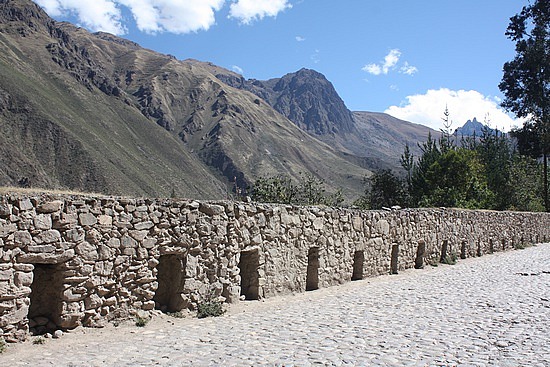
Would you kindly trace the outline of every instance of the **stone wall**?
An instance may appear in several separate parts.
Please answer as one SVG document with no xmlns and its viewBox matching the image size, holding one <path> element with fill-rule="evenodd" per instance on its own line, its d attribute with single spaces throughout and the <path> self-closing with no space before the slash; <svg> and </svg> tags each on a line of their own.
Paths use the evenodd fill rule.
<svg viewBox="0 0 550 367">
<path fill-rule="evenodd" d="M 154 309 L 172 312 L 186 309 L 194 310 L 202 300 L 213 297 L 229 302 L 245 299 L 255 299 L 331 286 L 349 281 L 456 258 L 472 257 L 548 240 L 550 236 L 550 214 L 456 210 L 452 209 L 411 209 L 395 211 L 376 211 L 225 202 L 203 202 L 192 200 L 158 200 L 103 197 L 6 194 L 0 197 L 0 334 L 8 341 L 23 340 L 29 332 L 40 333 L 79 326 L 99 326 L 107 320 Z"/>
</svg>

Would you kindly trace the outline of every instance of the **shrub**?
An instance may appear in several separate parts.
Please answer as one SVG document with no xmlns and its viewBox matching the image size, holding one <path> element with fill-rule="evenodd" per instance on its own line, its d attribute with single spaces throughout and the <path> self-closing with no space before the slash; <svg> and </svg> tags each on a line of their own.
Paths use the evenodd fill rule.
<svg viewBox="0 0 550 367">
<path fill-rule="evenodd" d="M 455 265 L 457 262 L 457 255 L 454 253 L 450 253 L 452 254 L 447 254 L 441 262 L 444 264 L 451 265 Z"/>
<path fill-rule="evenodd" d="M 200 318 L 213 317 L 217 317 L 222 315 L 226 312 L 223 308 L 223 304 L 221 301 L 217 300 L 212 296 L 209 296 L 207 299 L 199 303 L 197 309 L 197 317 Z"/>
<path fill-rule="evenodd" d="M 135 319 L 135 325 L 138 327 L 145 327 L 149 321 L 149 318 L 140 316 L 138 314 Z"/>
<path fill-rule="evenodd" d="M 514 244 L 514 248 L 517 250 L 526 249 L 528 247 L 533 246 L 530 244 L 522 241 Z"/>
<path fill-rule="evenodd" d="M 1 354 L 7 350 L 7 346 L 6 343 L 3 338 L 0 338 L 0 354 Z"/>
<path fill-rule="evenodd" d="M 181 311 L 177 311 L 175 312 L 166 312 L 167 315 L 176 318 L 185 318 L 185 314 Z"/>
</svg>

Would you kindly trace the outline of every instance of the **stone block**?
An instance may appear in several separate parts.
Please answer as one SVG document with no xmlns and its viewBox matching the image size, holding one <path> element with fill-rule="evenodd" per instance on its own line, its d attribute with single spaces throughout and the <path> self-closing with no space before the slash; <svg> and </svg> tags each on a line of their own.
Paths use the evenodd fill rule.
<svg viewBox="0 0 550 367">
<path fill-rule="evenodd" d="M 121 238 L 120 243 L 121 247 L 124 248 L 137 248 L 138 244 L 138 242 L 133 238 L 127 235 L 125 235 Z"/>
<path fill-rule="evenodd" d="M 114 296 L 107 298 L 103 301 L 103 305 L 106 306 L 115 306 L 117 303 L 117 298 Z"/>
<path fill-rule="evenodd" d="M 6 203 L 0 202 L 0 217 L 8 217 L 12 214 L 11 211 L 11 207 L 10 205 Z"/>
<path fill-rule="evenodd" d="M 146 221 L 144 222 L 139 222 L 134 224 L 134 228 L 139 231 L 143 230 L 147 230 L 153 227 L 154 225 L 155 224 L 151 221 Z"/>
<path fill-rule="evenodd" d="M 84 313 L 72 313 L 70 314 L 65 314 L 60 317 L 60 322 L 59 326 L 64 329 L 72 329 L 77 327 L 81 325 L 81 321 L 84 317 Z"/>
<path fill-rule="evenodd" d="M 13 266 L 14 270 L 19 271 L 26 272 L 30 272 L 34 270 L 34 266 L 31 264 L 22 264 L 14 263 Z"/>
<path fill-rule="evenodd" d="M 84 241 L 85 237 L 85 231 L 81 228 L 72 228 L 74 229 L 67 230 L 65 233 L 65 239 L 70 242 L 77 243 Z"/>
<path fill-rule="evenodd" d="M 9 281 L 13 279 L 14 272 L 12 269 L 8 269 L 6 270 L 0 270 L 0 281 Z"/>
<path fill-rule="evenodd" d="M 122 252 L 123 254 L 124 255 L 134 257 L 136 256 L 136 249 L 134 248 L 124 248 Z"/>
<path fill-rule="evenodd" d="M 22 231 L 16 231 L 14 234 L 14 240 L 15 244 L 20 245 L 26 246 L 32 243 L 32 237 L 30 233 L 26 230 Z"/>
<path fill-rule="evenodd" d="M 69 288 L 64 291 L 63 292 L 61 298 L 63 301 L 70 302 L 77 302 L 82 300 L 85 298 L 84 294 L 80 293 L 76 293 L 74 292 L 74 288 Z"/>
<path fill-rule="evenodd" d="M 33 281 L 33 273 L 31 272 L 20 272 L 20 271 L 15 273 L 14 280 L 14 284 L 18 287 L 23 287 L 21 286 L 30 287 Z"/>
<path fill-rule="evenodd" d="M 258 245 L 262 244 L 262 238 L 261 234 L 257 234 L 257 235 L 252 238 L 251 237 L 250 244 L 253 245 Z"/>
<path fill-rule="evenodd" d="M 147 249 L 153 249 L 157 242 L 158 241 L 154 238 L 145 238 L 142 242 L 143 247 Z"/>
<path fill-rule="evenodd" d="M 51 215 L 47 214 L 40 214 L 35 217 L 34 218 L 34 225 L 35 229 L 42 230 L 48 230 L 52 228 L 52 220 Z"/>
<path fill-rule="evenodd" d="M 100 245 L 98 246 L 99 260 L 107 260 L 111 258 L 114 254 L 114 249 L 113 249 L 108 246 L 104 245 Z"/>
<path fill-rule="evenodd" d="M 108 227 L 112 226 L 113 222 L 113 218 L 111 216 L 107 215 L 100 215 L 98 218 L 98 222 L 100 226 L 107 227 Z"/>
<path fill-rule="evenodd" d="M 130 236 L 136 240 L 136 241 L 141 242 L 144 240 L 147 235 L 148 235 L 149 231 L 145 230 L 130 230 L 129 232 Z"/>
<path fill-rule="evenodd" d="M 51 253 L 55 252 L 56 248 L 55 246 L 51 245 L 37 245 L 33 246 L 29 246 L 27 247 L 27 251 L 31 253 Z"/>
<path fill-rule="evenodd" d="M 74 228 L 78 222 L 78 217 L 76 213 L 69 214 L 65 213 L 61 213 L 61 214 L 60 218 L 53 220 L 52 227 L 56 229 L 63 229 Z"/>
<path fill-rule="evenodd" d="M 34 241 L 38 244 L 48 244 L 52 243 L 61 242 L 61 235 L 59 231 L 57 230 L 51 229 L 53 230 L 49 230 L 43 231 L 34 237 Z"/>
<path fill-rule="evenodd" d="M 7 225 L 3 225 L 5 226 L 0 225 L 0 238 L 5 238 L 9 235 L 17 231 L 17 225 L 13 224 L 9 224 Z"/>
<path fill-rule="evenodd" d="M 322 230 L 324 227 L 324 219 L 321 217 L 316 217 L 313 221 L 313 228 L 316 230 Z"/>
<path fill-rule="evenodd" d="M 92 294 L 84 300 L 85 309 L 88 310 L 92 309 L 96 309 L 102 306 L 103 302 L 101 298 L 96 294 Z"/>
<path fill-rule="evenodd" d="M 30 210 L 34 208 L 32 203 L 29 198 L 26 198 L 18 200 L 17 207 L 22 211 L 26 211 Z"/>
<path fill-rule="evenodd" d="M 0 317 L 0 328 L 2 328 L 8 325 L 11 325 L 19 323 L 23 321 L 27 317 L 29 308 L 28 305 L 22 305 L 21 307 L 15 310 Z"/>
<path fill-rule="evenodd" d="M 98 260 L 99 256 L 98 254 L 97 247 L 87 242 L 83 242 L 76 246 L 75 250 L 78 255 L 79 255 L 85 260 L 89 261 L 93 261 Z"/>
<path fill-rule="evenodd" d="M 384 235 L 389 235 L 390 231 L 390 226 L 388 222 L 388 221 L 382 219 L 382 220 L 377 221 L 374 226 L 375 231 L 379 234 Z"/>
<path fill-rule="evenodd" d="M 13 310 L 16 308 L 16 304 L 15 300 L 10 300 L 8 301 L 4 301 L 0 302 L 0 313 L 4 314 Z"/>
<path fill-rule="evenodd" d="M 64 262 L 69 260 L 73 258 L 75 254 L 74 250 L 70 249 L 61 254 L 43 253 L 37 253 L 21 254 L 17 256 L 17 261 L 22 263 L 39 264 L 56 264 Z"/>
<path fill-rule="evenodd" d="M 354 216 L 352 219 L 352 225 L 354 230 L 357 231 L 362 231 L 363 229 L 363 221 L 361 217 L 359 216 Z"/>
<path fill-rule="evenodd" d="M 52 213 L 60 211 L 63 207 L 64 203 L 61 201 L 57 200 L 55 201 L 47 202 L 42 204 L 37 207 L 37 212 L 42 213 Z"/>
<path fill-rule="evenodd" d="M 96 224 L 98 220 L 97 220 L 96 216 L 91 213 L 82 213 L 78 215 L 80 225 L 85 226 L 92 226 Z"/>
<path fill-rule="evenodd" d="M 112 238 L 108 241 L 107 245 L 111 248 L 115 249 L 120 247 L 121 246 L 121 242 L 120 239 L 116 238 Z"/>
<path fill-rule="evenodd" d="M 93 244 L 98 244 L 102 239 L 102 234 L 97 229 L 93 228 L 87 231 L 86 230 L 85 240 L 90 243 Z"/>
<path fill-rule="evenodd" d="M 212 204 L 206 203 L 200 203 L 199 210 L 201 212 L 206 214 L 210 216 L 219 215 L 221 215 L 225 213 L 225 209 L 223 206 L 219 205 Z"/>
</svg>

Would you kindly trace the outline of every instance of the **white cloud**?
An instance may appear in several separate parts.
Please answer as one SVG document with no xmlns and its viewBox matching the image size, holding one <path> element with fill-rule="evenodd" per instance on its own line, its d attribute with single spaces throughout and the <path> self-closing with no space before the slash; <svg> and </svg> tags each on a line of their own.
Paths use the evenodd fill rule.
<svg viewBox="0 0 550 367">
<path fill-rule="evenodd" d="M 313 63 L 317 64 L 319 63 L 321 59 L 320 58 L 320 50 L 316 49 L 314 53 L 310 56 L 310 60 L 311 59 Z"/>
<path fill-rule="evenodd" d="M 296 36 L 295 38 L 297 42 L 303 42 L 307 39 L 301 36 Z"/>
<path fill-rule="evenodd" d="M 382 72 L 382 67 L 376 64 L 368 64 L 363 67 L 362 70 L 369 73 L 369 74 L 376 75 L 380 75 Z"/>
<path fill-rule="evenodd" d="M 236 65 L 233 65 L 232 68 L 233 71 L 237 73 L 242 75 L 244 74 L 244 70 L 240 67 Z"/>
<path fill-rule="evenodd" d="M 399 49 L 393 49 L 384 57 L 384 61 L 378 64 L 374 63 L 368 64 L 363 67 L 362 70 L 370 74 L 377 76 L 382 74 L 386 75 L 392 70 L 396 69 L 402 54 Z M 414 75 L 418 70 L 415 66 L 409 65 L 409 63 L 405 61 L 399 69 L 399 73 L 410 75 Z"/>
<path fill-rule="evenodd" d="M 216 23 L 216 12 L 220 11 L 227 2 L 226 0 L 72 0 L 34 0 L 50 15 L 56 17 L 71 15 L 76 17 L 78 22 L 83 26 L 93 31 L 103 31 L 119 35 L 127 33 L 121 10 L 123 6 L 130 11 L 139 30 L 148 33 L 168 32 L 178 34 L 190 33 L 208 29 Z M 231 0 L 229 16 L 245 24 L 267 17 L 275 17 L 279 12 L 292 7 L 288 0 Z"/>
<path fill-rule="evenodd" d="M 409 65 L 408 61 L 407 63 L 406 61 L 402 67 L 401 67 L 399 72 L 403 74 L 410 75 L 414 75 L 418 70 L 415 66 Z"/>
<path fill-rule="evenodd" d="M 401 52 L 397 49 L 392 49 L 385 57 L 384 59 L 383 70 L 386 75 L 389 69 L 394 67 L 398 62 L 401 56 Z"/>
<path fill-rule="evenodd" d="M 111 0 L 96 0 L 92 1 L 70 0 L 36 0 L 37 4 L 43 7 L 47 13 L 53 16 L 60 16 L 66 14 L 70 14 L 75 15 L 82 26 L 94 30 L 100 30 L 115 34 L 123 34 L 126 30 L 121 21 L 121 13 L 115 2 Z"/>
<path fill-rule="evenodd" d="M 442 88 L 438 90 L 429 90 L 424 94 L 413 95 L 406 97 L 407 101 L 400 106 L 391 106 L 384 112 L 397 118 L 408 121 L 425 125 L 437 130 L 443 129 L 442 116 L 447 105 L 450 114 L 450 118 L 453 123 L 450 129 L 454 130 L 475 117 L 482 123 L 488 115 L 490 127 L 508 131 L 515 126 L 522 126 L 523 120 L 511 118 L 498 104 L 498 98 L 488 97 L 474 90 L 462 90 L 454 91 L 446 88 Z"/>
<path fill-rule="evenodd" d="M 179 34 L 195 32 L 202 30 L 208 30 L 211 26 L 215 24 L 215 11 L 219 11 L 223 6 L 226 0 L 188 0 L 184 1 L 178 0 L 114 0 L 128 7 L 132 13 L 136 21 L 138 28 L 142 31 L 151 33 L 160 32 L 169 32 Z"/>
<path fill-rule="evenodd" d="M 60 4 L 58 0 L 35 0 L 35 2 L 39 5 L 51 16 L 58 16 L 62 14 L 62 12 L 60 8 Z"/>
<path fill-rule="evenodd" d="M 395 67 L 399 60 L 402 53 L 397 49 L 392 49 L 385 57 L 383 63 L 379 64 L 373 64 L 375 63 L 365 65 L 362 70 L 374 75 L 388 74 L 389 70 Z"/>
<path fill-rule="evenodd" d="M 243 24 L 249 24 L 256 20 L 260 20 L 266 17 L 274 17 L 279 13 L 292 6 L 288 0 L 234 0 L 230 7 L 229 17 L 237 19 Z"/>
</svg>

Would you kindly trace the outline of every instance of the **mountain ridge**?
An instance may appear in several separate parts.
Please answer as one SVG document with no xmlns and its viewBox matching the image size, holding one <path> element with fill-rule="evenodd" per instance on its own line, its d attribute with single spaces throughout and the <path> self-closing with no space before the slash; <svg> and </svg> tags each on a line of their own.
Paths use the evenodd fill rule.
<svg viewBox="0 0 550 367">
<path fill-rule="evenodd" d="M 360 111 L 351 112 L 326 77 L 317 71 L 303 68 L 296 72 L 287 74 L 280 78 L 273 78 L 268 80 L 246 79 L 241 75 L 208 62 L 189 60 L 189 62 L 203 65 L 207 68 L 223 82 L 238 89 L 247 90 L 259 97 L 311 135 L 333 147 L 348 157 L 356 155 L 355 161 L 362 158 L 375 164 L 371 167 L 400 169 L 399 158 L 405 146 L 409 145 L 413 153 L 418 155 L 421 153 L 417 143 L 425 141 L 429 133 L 436 136 L 440 133 L 425 126 L 398 119 L 384 113 Z M 309 93 L 307 92 L 323 90 L 323 93 Z"/>
<path fill-rule="evenodd" d="M 69 23 L 53 21 L 33 2 L 25 0 L 1 0 L 0 5 L 0 43 L 7 52 L 0 56 L 2 68 L 0 88 L 2 99 L 0 133 L 3 143 L 0 184 L 13 186 L 26 177 L 31 185 L 123 194 L 142 194 L 166 197 L 169 193 L 200 198 L 218 198 L 227 194 L 234 183 L 245 188 L 257 177 L 283 174 L 298 178 L 302 172 L 309 172 L 324 180 L 330 192 L 342 187 L 349 199 L 362 192 L 364 177 L 370 175 L 370 170 L 343 158 L 340 153 L 305 132 L 248 91 L 236 89 L 222 82 L 203 66 L 145 49 L 134 43 L 105 33 L 90 33 Z M 40 140 L 51 135 L 52 139 Z"/>
</svg>

